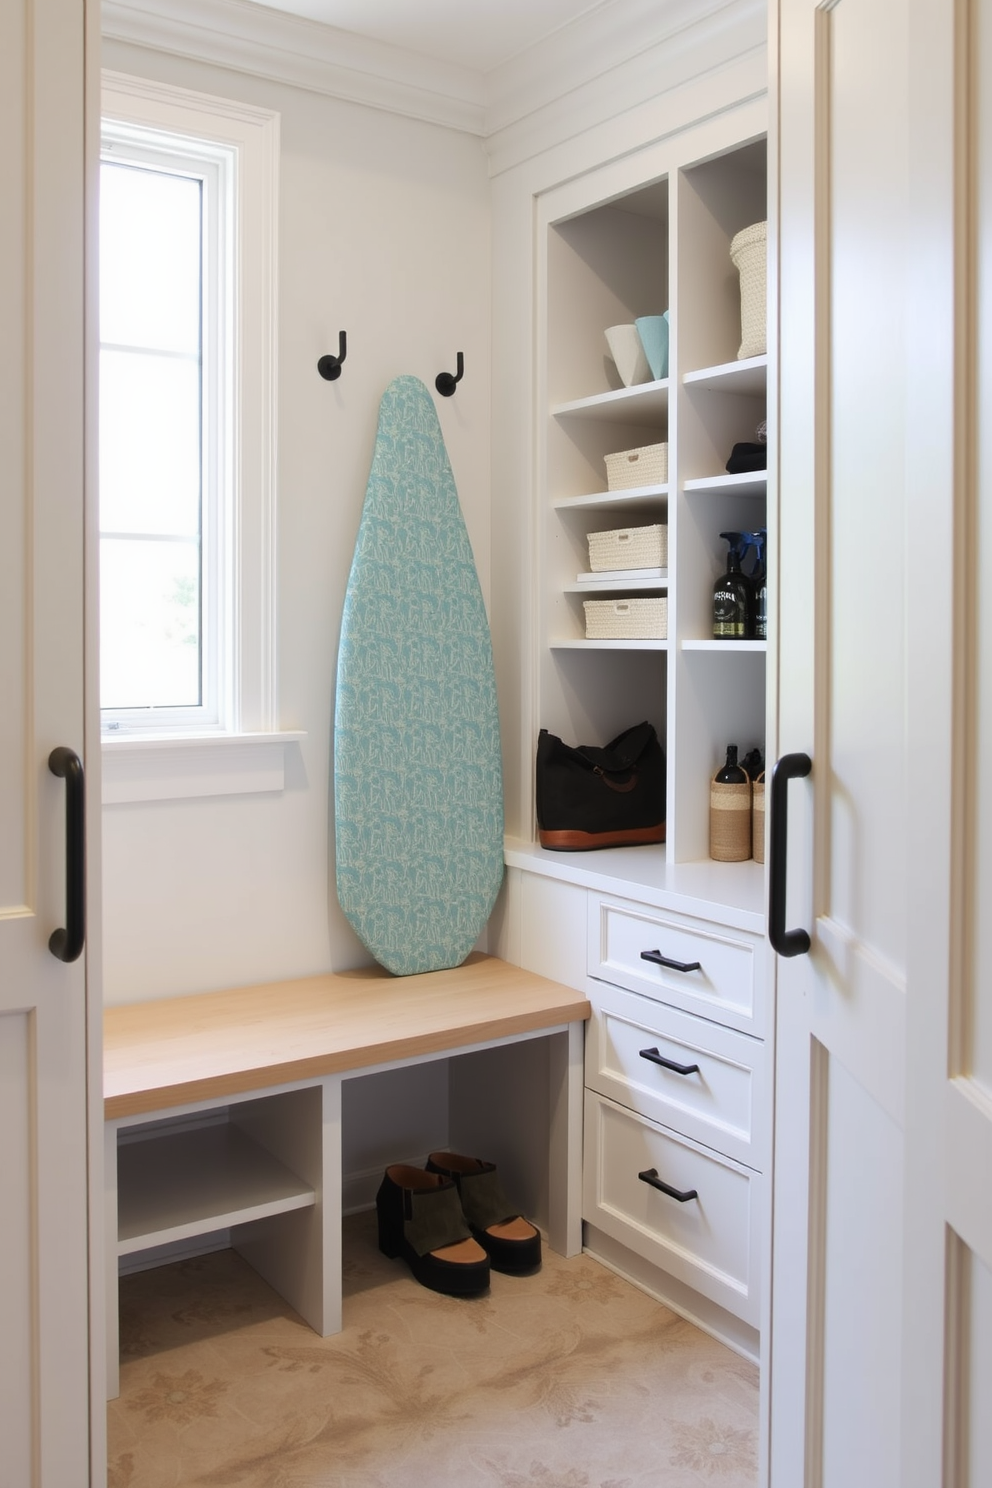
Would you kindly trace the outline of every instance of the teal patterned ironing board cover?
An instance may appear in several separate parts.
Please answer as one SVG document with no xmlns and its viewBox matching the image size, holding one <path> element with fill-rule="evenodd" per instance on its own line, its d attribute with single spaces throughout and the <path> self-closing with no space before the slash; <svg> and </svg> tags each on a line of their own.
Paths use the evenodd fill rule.
<svg viewBox="0 0 992 1488">
<path fill-rule="evenodd" d="M 382 399 L 372 464 L 343 611 L 337 674 L 334 738 L 334 783 L 337 892 L 342 909 L 360 939 L 380 964 L 400 976 L 460 965 L 472 949 L 491 912 L 503 878 L 503 797 L 496 691 L 489 628 L 473 557 L 433 399 L 420 379 L 404 375 L 389 385 Z"/>
</svg>

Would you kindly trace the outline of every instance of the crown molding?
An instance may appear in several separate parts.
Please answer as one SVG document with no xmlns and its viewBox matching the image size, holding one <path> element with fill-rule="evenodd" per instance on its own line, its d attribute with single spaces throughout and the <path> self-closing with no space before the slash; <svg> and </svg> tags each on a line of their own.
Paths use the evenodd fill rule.
<svg viewBox="0 0 992 1488">
<path fill-rule="evenodd" d="M 487 110 L 486 148 L 490 158 L 490 171 L 493 176 L 642 107 L 656 107 L 660 99 L 711 75 L 744 65 L 746 97 L 758 96 L 767 91 L 767 14 L 765 0 L 677 0 L 661 9 L 656 0 L 616 0 L 636 24 L 618 40 L 602 30 L 605 18 L 618 13 L 615 7 L 596 12 L 569 29 L 569 49 L 561 60 L 553 95 L 541 87 L 541 72 L 550 66 L 549 58 L 540 56 L 544 42 L 516 61 L 522 65 L 503 76 L 504 92 Z"/>
<path fill-rule="evenodd" d="M 683 50 L 685 33 L 704 33 L 713 40 L 725 32 L 738 30 L 744 18 L 756 18 L 763 29 L 766 23 L 766 0 L 635 0 L 608 0 L 487 74 L 486 136 L 496 133 L 618 69 L 640 62 L 642 74 L 647 78 L 660 61 L 664 65 L 672 48 Z"/>
<path fill-rule="evenodd" d="M 494 170 L 502 170 L 577 133 L 605 121 L 766 43 L 766 0 L 608 0 L 486 75 L 247 0 L 102 0 L 103 36 L 175 54 L 487 138 Z"/>
<path fill-rule="evenodd" d="M 485 132 L 484 79 L 482 74 L 335 28 L 242 0 L 102 0 L 102 31 L 105 38 L 160 50 L 477 135 Z"/>
</svg>

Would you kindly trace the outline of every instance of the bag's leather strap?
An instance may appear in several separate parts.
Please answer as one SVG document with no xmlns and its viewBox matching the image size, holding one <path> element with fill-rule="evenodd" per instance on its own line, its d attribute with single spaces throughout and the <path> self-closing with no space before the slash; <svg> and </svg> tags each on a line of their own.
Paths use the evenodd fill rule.
<svg viewBox="0 0 992 1488">
<path fill-rule="evenodd" d="M 638 783 L 638 776 L 635 771 L 627 782 L 613 781 L 601 766 L 594 766 L 594 773 L 600 776 L 604 784 L 613 791 L 621 793 L 626 793 L 635 789 Z"/>
</svg>

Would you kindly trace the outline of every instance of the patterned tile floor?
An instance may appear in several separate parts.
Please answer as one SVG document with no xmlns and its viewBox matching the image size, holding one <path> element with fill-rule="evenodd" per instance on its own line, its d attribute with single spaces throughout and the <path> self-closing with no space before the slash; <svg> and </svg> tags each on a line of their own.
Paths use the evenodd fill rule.
<svg viewBox="0 0 992 1488">
<path fill-rule="evenodd" d="M 587 1488 L 752 1488 L 757 1476 L 757 1369 L 586 1256 L 566 1260 L 547 1252 L 541 1272 L 521 1279 L 494 1274 L 490 1294 L 472 1299 L 450 1299 L 420 1288 L 402 1262 L 383 1259 L 376 1249 L 374 1215 L 358 1215 L 345 1222 L 345 1331 L 323 1341 L 233 1252 L 226 1251 L 127 1277 L 121 1284 L 122 1394 L 109 1408 L 110 1488 Z"/>
</svg>

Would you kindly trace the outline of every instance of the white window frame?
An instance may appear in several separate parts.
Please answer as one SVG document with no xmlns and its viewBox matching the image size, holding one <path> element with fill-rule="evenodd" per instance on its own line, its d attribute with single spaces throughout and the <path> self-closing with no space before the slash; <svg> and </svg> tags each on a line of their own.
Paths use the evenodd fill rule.
<svg viewBox="0 0 992 1488">
<path fill-rule="evenodd" d="M 129 740 L 161 744 L 209 736 L 239 740 L 270 735 L 276 726 L 276 548 L 275 535 L 276 305 L 279 115 L 269 110 L 104 70 L 102 102 L 103 137 L 114 144 L 112 158 L 153 161 L 153 152 L 181 136 L 174 168 L 182 168 L 179 150 L 213 177 L 220 209 L 212 225 L 221 261 L 226 259 L 228 294 L 205 294 L 205 304 L 213 304 L 213 325 L 204 327 L 204 418 L 221 437 L 205 440 L 204 495 L 213 488 L 214 509 L 204 513 L 204 630 L 215 639 L 216 653 L 203 652 L 205 709 L 118 709 L 105 717 L 105 754 L 119 755 Z M 224 359 L 219 379 L 208 376 L 207 355 Z M 161 746 L 153 752 L 159 769 L 163 758 Z"/>
</svg>

